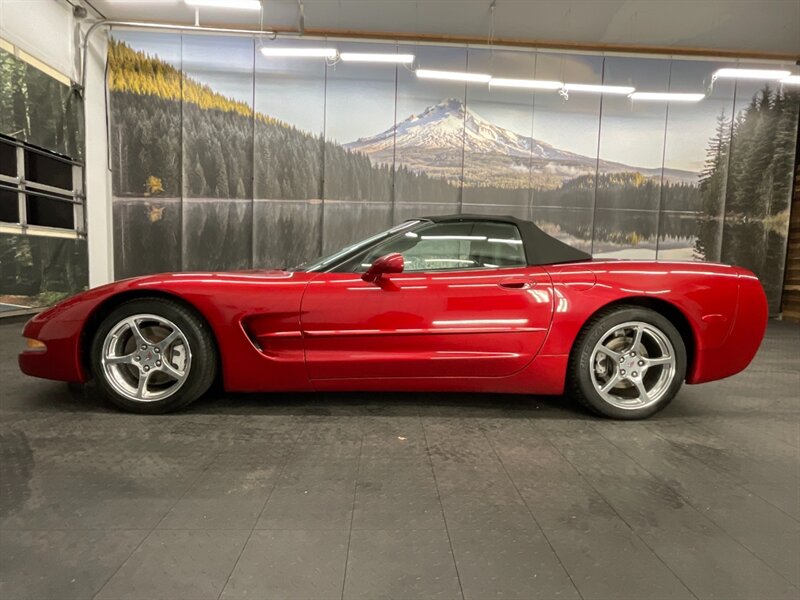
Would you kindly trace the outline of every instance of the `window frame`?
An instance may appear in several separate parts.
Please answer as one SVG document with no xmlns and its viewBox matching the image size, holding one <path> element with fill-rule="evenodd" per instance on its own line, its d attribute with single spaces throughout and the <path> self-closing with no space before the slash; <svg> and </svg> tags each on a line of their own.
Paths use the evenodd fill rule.
<svg viewBox="0 0 800 600">
<path fill-rule="evenodd" d="M 83 192 L 83 164 L 60 154 L 48 151 L 7 136 L 0 136 L 0 143 L 15 147 L 16 155 L 16 176 L 0 175 L 0 189 L 17 194 L 18 222 L 0 222 L 0 232 L 5 233 L 33 235 L 74 239 L 81 239 L 86 237 L 85 218 L 85 196 Z M 68 164 L 72 171 L 72 189 L 65 189 L 35 182 L 26 178 L 27 154 L 39 154 L 49 159 Z M 66 228 L 29 224 L 27 202 L 29 196 L 37 196 L 72 205 L 73 217 L 73 228 Z"/>
<path fill-rule="evenodd" d="M 492 267 L 482 265 L 474 267 L 457 267 L 436 269 L 416 270 L 403 271 L 404 273 L 425 274 L 450 273 L 464 271 L 495 271 L 505 269 L 521 269 L 529 266 L 527 245 L 521 229 L 518 224 L 506 221 L 488 219 L 484 220 L 472 218 L 461 221 L 440 221 L 421 219 L 412 227 L 391 236 L 383 238 L 370 245 L 344 257 L 321 272 L 336 273 L 346 273 L 359 274 L 364 272 L 350 269 L 344 271 L 338 270 L 342 267 L 346 267 L 360 256 L 366 255 L 373 251 L 378 246 L 391 244 L 397 239 L 409 233 L 415 233 L 420 229 L 449 223 L 486 224 L 500 224 L 515 228 L 521 244 L 523 262 L 518 265 L 511 265 Z"/>
</svg>

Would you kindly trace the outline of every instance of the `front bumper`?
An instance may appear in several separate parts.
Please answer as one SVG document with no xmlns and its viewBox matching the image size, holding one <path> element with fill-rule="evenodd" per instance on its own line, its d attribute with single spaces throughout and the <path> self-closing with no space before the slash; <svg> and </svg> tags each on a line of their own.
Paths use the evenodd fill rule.
<svg viewBox="0 0 800 600">
<path fill-rule="evenodd" d="M 67 321 L 42 319 L 40 314 L 27 323 L 23 330 L 23 337 L 38 340 L 46 345 L 44 350 L 23 350 L 18 357 L 18 363 L 22 372 L 31 376 L 48 379 L 72 382 L 84 382 L 88 379 L 81 363 L 80 348 L 80 333 L 83 321 Z"/>
</svg>

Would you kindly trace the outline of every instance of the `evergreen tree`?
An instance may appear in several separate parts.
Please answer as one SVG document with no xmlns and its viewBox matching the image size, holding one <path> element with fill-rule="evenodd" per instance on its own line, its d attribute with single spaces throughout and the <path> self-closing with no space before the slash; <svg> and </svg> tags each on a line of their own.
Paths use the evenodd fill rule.
<svg viewBox="0 0 800 600">
<path fill-rule="evenodd" d="M 203 171 L 203 169 L 198 159 L 196 158 L 190 177 L 188 178 L 191 185 L 190 191 L 188 195 L 194 197 L 204 197 L 208 195 L 207 185 Z"/>
<path fill-rule="evenodd" d="M 754 271 L 762 281 L 773 309 L 777 308 L 784 262 L 775 259 L 777 248 L 784 246 L 788 227 L 788 212 L 796 142 L 800 93 L 786 91 L 775 93 L 767 85 L 735 116 L 729 140 L 722 133 L 725 124 L 721 123 L 714 138 L 710 140 L 706 165 L 701 178 L 701 190 L 706 218 L 700 220 L 698 226 L 697 249 L 701 257 L 744 266 Z M 718 256 L 711 249 L 719 247 L 720 251 Z M 724 204 L 724 215 L 719 214 Z"/>
</svg>

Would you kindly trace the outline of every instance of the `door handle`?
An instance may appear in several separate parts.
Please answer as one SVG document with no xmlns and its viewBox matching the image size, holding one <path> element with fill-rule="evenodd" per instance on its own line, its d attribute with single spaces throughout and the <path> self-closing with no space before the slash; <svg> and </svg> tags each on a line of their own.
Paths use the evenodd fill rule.
<svg viewBox="0 0 800 600">
<path fill-rule="evenodd" d="M 512 279 L 507 280 L 499 281 L 498 285 L 503 288 L 510 289 L 528 289 L 534 287 L 535 283 L 526 280 Z"/>
</svg>

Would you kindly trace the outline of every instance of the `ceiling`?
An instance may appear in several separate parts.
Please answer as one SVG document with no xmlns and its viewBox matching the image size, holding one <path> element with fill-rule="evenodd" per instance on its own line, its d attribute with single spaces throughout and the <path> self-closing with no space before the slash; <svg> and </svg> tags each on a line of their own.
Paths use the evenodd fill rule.
<svg viewBox="0 0 800 600">
<path fill-rule="evenodd" d="M 493 33 L 493 39 L 526 40 L 559 44 L 570 43 L 591 46 L 627 46 L 735 51 L 744 55 L 777 54 L 800 57 L 800 0 L 495 0 L 493 12 L 489 0 L 303 0 L 304 21 L 306 30 L 315 30 L 433 35 L 486 39 Z M 190 25 L 194 23 L 194 11 L 181 0 L 85 0 L 107 18 L 161 21 Z M 203 7 L 200 11 L 200 24 L 242 28 L 259 28 L 259 12 Z M 300 10 L 298 0 L 264 0 L 264 28 L 298 29 Z"/>
</svg>

